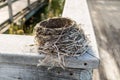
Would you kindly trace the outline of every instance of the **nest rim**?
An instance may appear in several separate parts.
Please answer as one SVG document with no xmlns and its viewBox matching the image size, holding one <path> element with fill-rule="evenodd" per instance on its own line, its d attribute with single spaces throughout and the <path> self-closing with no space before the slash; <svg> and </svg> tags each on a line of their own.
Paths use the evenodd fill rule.
<svg viewBox="0 0 120 80">
<path fill-rule="evenodd" d="M 77 23 L 75 21 L 69 18 L 63 17 L 55 17 L 53 18 L 47 19 L 40 22 L 39 25 L 40 26 L 45 29 L 57 29 L 68 28 L 75 25 Z M 64 20 L 64 21 L 63 22 L 63 20 Z M 56 24 L 57 24 L 57 25 L 56 26 Z"/>
</svg>

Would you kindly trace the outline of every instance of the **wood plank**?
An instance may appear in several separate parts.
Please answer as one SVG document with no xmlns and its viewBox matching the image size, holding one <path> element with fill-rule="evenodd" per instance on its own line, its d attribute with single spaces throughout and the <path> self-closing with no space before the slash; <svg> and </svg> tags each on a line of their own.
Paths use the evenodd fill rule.
<svg viewBox="0 0 120 80">
<path fill-rule="evenodd" d="M 77 22 L 82 21 L 79 23 L 83 23 L 85 26 L 84 25 L 84 30 L 87 36 L 89 33 L 90 37 L 89 36 L 90 41 L 91 41 L 89 50 L 84 54 L 80 56 L 74 57 L 69 57 L 65 59 L 65 62 L 69 64 L 66 64 L 66 67 L 79 68 L 97 68 L 99 64 L 99 57 L 96 44 L 95 38 L 91 22 L 86 1 L 83 0 L 76 2 L 72 0 L 71 1 L 67 1 L 65 5 L 65 7 L 63 12 L 63 16 L 68 16 L 72 18 L 72 16 L 74 20 L 75 18 Z M 37 65 L 39 59 L 43 59 L 44 56 L 43 55 L 39 55 L 36 51 L 36 47 L 34 47 L 36 46 L 32 47 L 28 45 L 34 44 L 34 37 L 30 36 L 32 37 L 25 36 L 9 35 L 5 35 L 1 34 L 0 37 L 0 46 L 1 50 L 0 48 L 1 56 L 0 54 L 1 59 L 0 62 L 14 63 L 25 64 L 30 64 Z M 71 15 L 67 15 L 66 11 L 67 12 L 71 12 L 71 7 L 74 9 L 76 9 L 76 13 L 77 13 L 86 17 L 80 17 L 79 15 L 75 15 L 77 16 L 75 17 Z M 82 14 L 80 10 L 79 11 L 77 7 L 78 5 L 82 4 L 80 8 L 81 8 L 82 12 Z M 31 58 L 35 59 L 30 62 L 27 60 L 33 59 Z M 73 4 L 72 6 L 69 6 L 69 4 Z M 21 61 L 18 60 L 22 59 L 21 60 Z M 84 14 L 85 13 L 87 14 Z M 85 22 L 86 21 L 88 22 Z"/>
<path fill-rule="evenodd" d="M 0 34 L 0 62 L 13 63 L 23 64 L 36 65 L 38 64 L 38 60 L 41 59 L 45 58 L 44 57 L 44 55 L 40 55 L 37 51 L 37 47 L 35 46 L 31 46 L 29 45 L 34 45 L 34 36 L 30 36 L 16 35 L 12 35 Z M 96 58 L 90 55 L 86 55 L 88 54 L 86 52 L 85 54 L 77 57 L 69 57 L 65 59 L 65 62 L 69 64 L 66 64 L 66 67 L 79 68 L 97 68 L 98 64 L 99 64 L 96 60 Z M 91 53 L 91 51 L 87 52 L 90 53 Z M 30 60 L 32 61 L 29 61 Z"/>
<path fill-rule="evenodd" d="M 47 67 L 43 67 L 31 66 L 27 65 L 13 64 L 9 64 L 1 63 L 0 66 L 0 79 L 3 80 L 91 80 L 91 77 L 89 76 L 92 70 L 88 70 L 76 69 L 68 69 L 64 70 L 60 68 L 55 68 L 48 70 Z M 83 75 L 87 75 L 85 76 L 83 78 Z"/>
</svg>

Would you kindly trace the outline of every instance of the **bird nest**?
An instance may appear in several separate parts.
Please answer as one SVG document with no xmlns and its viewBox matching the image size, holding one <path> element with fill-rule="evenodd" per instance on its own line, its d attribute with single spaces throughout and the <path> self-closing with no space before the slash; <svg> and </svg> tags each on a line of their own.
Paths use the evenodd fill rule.
<svg viewBox="0 0 120 80">
<path fill-rule="evenodd" d="M 87 51 L 88 44 L 88 40 L 86 36 L 84 34 L 83 30 L 81 29 L 81 25 L 76 24 L 76 22 L 68 18 L 51 18 L 53 19 L 49 19 L 41 22 L 36 25 L 34 29 L 35 35 L 35 40 L 38 46 L 38 51 L 40 54 L 44 54 L 47 56 L 41 61 L 40 61 L 39 65 L 48 64 L 52 66 L 52 67 L 57 66 L 61 66 L 59 67 L 65 68 L 65 64 L 66 64 L 64 60 L 65 57 L 68 56 L 79 56 L 83 54 Z"/>
</svg>

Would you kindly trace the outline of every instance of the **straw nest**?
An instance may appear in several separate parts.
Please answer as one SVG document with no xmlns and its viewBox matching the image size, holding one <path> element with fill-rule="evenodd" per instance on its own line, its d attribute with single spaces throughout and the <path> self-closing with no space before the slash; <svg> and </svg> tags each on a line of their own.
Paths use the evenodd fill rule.
<svg viewBox="0 0 120 80">
<path fill-rule="evenodd" d="M 68 18 L 61 17 L 59 18 L 54 18 L 46 20 L 43 21 L 37 24 L 34 29 L 35 35 L 35 40 L 38 46 L 38 51 L 40 54 L 44 54 L 47 56 L 41 61 L 40 61 L 39 65 L 47 64 L 48 66 L 48 64 L 52 67 L 57 66 L 61 66 L 59 67 L 65 68 L 65 64 L 66 64 L 64 60 L 65 57 L 68 56 L 79 56 L 83 54 L 87 51 L 88 44 L 88 40 L 86 36 L 84 34 L 83 30 L 81 29 L 81 25 L 76 24 L 76 22 L 75 21 Z"/>
</svg>

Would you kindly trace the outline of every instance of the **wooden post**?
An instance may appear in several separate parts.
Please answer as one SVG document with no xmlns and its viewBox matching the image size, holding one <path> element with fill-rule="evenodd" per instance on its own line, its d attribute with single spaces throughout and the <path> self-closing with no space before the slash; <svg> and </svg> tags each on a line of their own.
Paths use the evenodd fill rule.
<svg viewBox="0 0 120 80">
<path fill-rule="evenodd" d="M 42 0 L 37 0 L 37 2 L 40 2 Z"/>
<path fill-rule="evenodd" d="M 12 5 L 12 1 L 11 0 L 7 0 L 8 6 L 9 16 L 10 22 L 13 22 L 13 14 Z"/>
<path fill-rule="evenodd" d="M 27 0 L 28 7 L 30 10 L 30 0 Z"/>
</svg>

